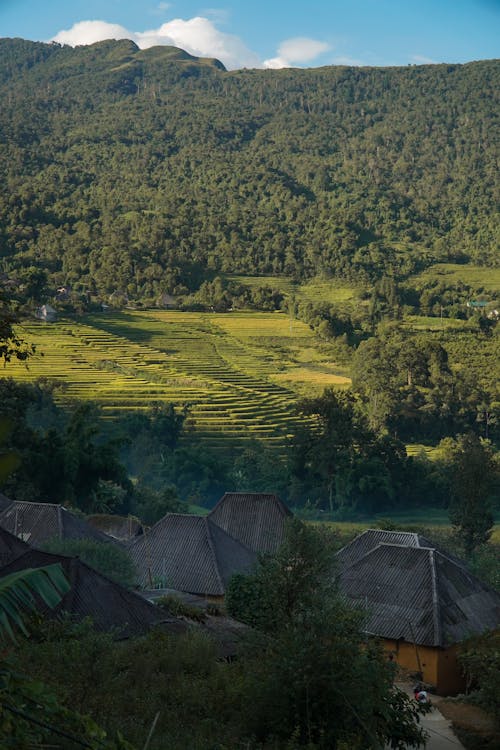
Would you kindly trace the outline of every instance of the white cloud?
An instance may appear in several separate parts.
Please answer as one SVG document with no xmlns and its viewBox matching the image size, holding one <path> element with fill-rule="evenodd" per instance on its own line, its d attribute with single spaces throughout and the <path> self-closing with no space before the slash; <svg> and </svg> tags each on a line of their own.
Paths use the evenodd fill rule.
<svg viewBox="0 0 500 750">
<path fill-rule="evenodd" d="M 330 46 L 324 42 L 304 37 L 297 37 L 288 39 L 281 43 L 277 51 L 277 56 L 264 61 L 264 67 L 275 69 L 294 66 L 292 64 L 309 62 L 315 59 L 321 54 L 329 50 Z"/>
<path fill-rule="evenodd" d="M 120 25 L 100 20 L 89 20 L 76 23 L 69 29 L 59 31 L 51 41 L 72 46 L 91 44 L 108 39 L 131 39 L 142 49 L 160 45 L 170 45 L 182 48 L 191 54 L 202 57 L 214 57 L 222 61 L 228 69 L 249 68 L 282 68 L 310 62 L 331 48 L 327 43 L 317 40 L 304 37 L 291 38 L 282 42 L 277 51 L 277 56 L 262 62 L 257 55 L 237 36 L 220 31 L 212 20 L 200 16 L 185 20 L 178 18 L 164 23 L 157 28 L 144 31 L 131 31 Z M 342 62 L 337 64 L 359 64 L 359 61 Z M 169 3 L 160 3 L 157 8 L 167 7 Z"/>
<path fill-rule="evenodd" d="M 131 39 L 142 49 L 158 45 L 171 45 L 179 47 L 196 56 L 215 57 L 223 62 L 228 69 L 247 67 L 262 67 L 258 56 L 247 47 L 239 37 L 219 31 L 211 21 L 202 17 L 195 17 L 187 20 L 177 19 L 162 24 L 159 28 L 141 32 L 132 32 L 119 25 L 96 20 L 76 23 L 71 29 L 61 31 L 51 40 L 72 46 L 90 44 L 107 39 Z"/>
<path fill-rule="evenodd" d="M 61 30 L 51 41 L 72 46 L 85 45 L 108 39 L 133 39 L 134 35 L 121 25 L 108 23 L 104 21 L 94 20 L 96 21 L 83 21 L 76 23 L 69 30 Z"/>
</svg>

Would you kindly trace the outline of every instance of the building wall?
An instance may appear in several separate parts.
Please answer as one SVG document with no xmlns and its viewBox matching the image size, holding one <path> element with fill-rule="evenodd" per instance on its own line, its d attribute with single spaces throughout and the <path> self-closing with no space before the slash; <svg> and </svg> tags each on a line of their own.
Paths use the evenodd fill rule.
<svg viewBox="0 0 500 750">
<path fill-rule="evenodd" d="M 422 681 L 435 687 L 438 694 L 444 695 L 455 694 L 463 690 L 464 686 L 464 679 L 458 664 L 456 656 L 457 648 L 453 646 L 446 649 L 417 645 L 400 640 L 392 640 L 384 639 L 384 648 L 387 653 L 391 654 L 399 666 L 411 672 L 422 672 Z"/>
</svg>

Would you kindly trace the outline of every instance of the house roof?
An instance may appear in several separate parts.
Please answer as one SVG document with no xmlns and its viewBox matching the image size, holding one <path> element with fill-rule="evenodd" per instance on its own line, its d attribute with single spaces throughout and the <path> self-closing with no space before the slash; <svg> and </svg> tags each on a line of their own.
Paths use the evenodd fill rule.
<svg viewBox="0 0 500 750">
<path fill-rule="evenodd" d="M 93 528 L 118 541 L 126 541 L 142 534 L 143 530 L 141 522 L 136 518 L 129 516 L 128 517 L 110 514 L 96 514 L 86 517 L 86 522 Z"/>
<path fill-rule="evenodd" d="M 374 549 L 380 544 L 394 544 L 409 547 L 433 547 L 432 543 L 426 538 L 418 533 L 397 531 L 389 531 L 378 529 L 369 529 L 359 535 L 347 545 L 337 552 L 337 559 L 341 570 L 362 558 L 365 554 Z"/>
<path fill-rule="evenodd" d="M 12 504 L 13 501 L 2 493 L 0 493 L 0 512 L 1 512 Z"/>
<path fill-rule="evenodd" d="M 0 526 L 32 545 L 37 546 L 55 538 L 60 539 L 91 539 L 95 541 L 108 542 L 112 541 L 109 537 L 92 527 L 83 519 L 74 514 L 63 506 L 49 503 L 37 503 L 17 501 L 13 501 L 9 506 L 0 512 Z"/>
<path fill-rule="evenodd" d="M 274 553 L 283 541 L 286 521 L 292 514 L 276 494 L 260 493 L 247 493 L 227 492 L 219 501 L 209 515 L 209 519 L 251 550 L 262 553 Z"/>
<path fill-rule="evenodd" d="M 25 553 L 29 549 L 29 545 L 28 545 L 17 537 L 6 530 L 0 527 L 0 568 L 8 564 L 18 557 Z"/>
<path fill-rule="evenodd" d="M 366 631 L 388 639 L 401 639 L 421 645 L 443 647 L 459 642 L 472 635 L 497 627 L 500 623 L 500 594 L 481 582 L 467 570 L 465 566 L 435 548 L 382 543 L 367 552 L 351 565 L 343 567 L 339 579 L 340 589 L 348 599 L 366 608 L 369 612 Z"/>
<path fill-rule="evenodd" d="M 102 631 L 117 630 L 119 636 L 128 637 L 143 634 L 151 627 L 160 624 L 175 633 L 187 631 L 185 623 L 177 617 L 167 616 L 156 607 L 141 596 L 112 581 L 83 562 L 78 558 L 52 554 L 29 548 L 25 553 L 0 570 L 0 578 L 10 573 L 28 568 L 36 568 L 60 562 L 70 583 L 71 587 L 54 610 L 50 610 L 40 601 L 38 610 L 58 616 L 63 612 L 69 613 L 78 621 L 90 616 L 96 629 Z"/>
<path fill-rule="evenodd" d="M 184 514 L 167 514 L 149 531 L 129 543 L 127 547 L 136 566 L 140 584 L 144 586 L 151 586 L 151 580 L 160 582 L 168 587 L 203 596 L 223 596 L 230 577 L 237 572 L 248 572 L 255 562 L 255 554 L 220 528 L 208 518 Z"/>
</svg>

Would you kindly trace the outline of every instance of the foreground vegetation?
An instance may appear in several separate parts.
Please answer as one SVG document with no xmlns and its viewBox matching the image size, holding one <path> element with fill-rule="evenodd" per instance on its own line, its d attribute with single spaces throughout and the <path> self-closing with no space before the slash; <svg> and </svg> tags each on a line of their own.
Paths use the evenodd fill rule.
<svg viewBox="0 0 500 750">
<path fill-rule="evenodd" d="M 218 658 L 215 642 L 195 629 L 184 636 L 171 636 L 159 629 L 140 639 L 116 642 L 111 635 L 95 634 L 89 624 L 52 623 L 35 626 L 30 640 L 18 641 L 12 654 L 19 670 L 29 670 L 31 678 L 42 679 L 59 702 L 102 726 L 110 737 L 123 736 L 136 747 L 141 747 L 151 732 L 151 748 L 228 749 L 243 745 L 254 750 L 292 750 L 303 747 L 309 750 L 381 748 L 387 744 L 396 750 L 423 745 L 423 734 L 418 725 L 418 705 L 393 686 L 394 669 L 376 643 L 367 642 L 361 631 L 363 614 L 348 608 L 333 584 L 333 548 L 325 536 L 295 521 L 288 529 L 287 540 L 277 556 L 261 562 L 248 583 L 235 579 L 231 608 L 252 615 L 253 630 L 248 632 L 237 661 L 226 662 Z M 17 747 L 29 746 L 20 731 Z M 8 734 L 0 719 L 0 739 Z M 112 747 L 129 747 L 121 739 Z M 59 741 L 46 731 L 45 740 Z"/>
</svg>

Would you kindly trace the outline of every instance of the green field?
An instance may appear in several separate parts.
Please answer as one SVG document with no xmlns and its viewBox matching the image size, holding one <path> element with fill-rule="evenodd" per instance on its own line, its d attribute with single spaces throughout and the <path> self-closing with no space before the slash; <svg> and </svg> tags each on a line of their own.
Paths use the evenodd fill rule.
<svg viewBox="0 0 500 750">
<path fill-rule="evenodd" d="M 493 295 L 500 293 L 500 268 L 492 268 L 480 266 L 475 266 L 471 264 L 440 263 L 433 265 L 418 275 L 411 278 L 411 281 L 418 286 L 419 282 L 425 282 L 431 280 L 442 281 L 448 283 L 455 283 L 460 281 L 467 284 L 476 289 L 482 288 L 487 292 Z"/>
<path fill-rule="evenodd" d="M 290 277 L 276 276 L 257 276 L 231 275 L 226 278 L 253 289 L 264 286 L 270 287 L 279 291 L 288 296 L 294 296 L 298 301 L 323 302 L 343 305 L 355 299 L 360 290 L 347 282 L 319 277 L 313 278 L 302 284 L 294 282 Z"/>
<path fill-rule="evenodd" d="M 4 373 L 19 380 L 33 380 L 42 376 L 56 381 L 61 387 L 58 392 L 60 399 L 90 399 L 98 403 L 108 415 L 134 409 L 146 409 L 155 401 L 191 405 L 191 438 L 202 438 L 213 447 L 229 448 L 243 445 L 250 438 L 258 438 L 270 445 L 282 447 L 296 422 L 294 404 L 301 394 L 319 393 L 327 386 L 345 386 L 350 382 L 343 369 L 336 366 L 324 345 L 319 345 L 308 326 L 282 313 L 254 313 L 242 312 L 226 314 L 152 310 L 88 315 L 75 320 L 64 319 L 52 324 L 33 322 L 25 325 L 20 334 L 37 345 L 37 353 L 27 367 L 13 362 Z"/>
</svg>

